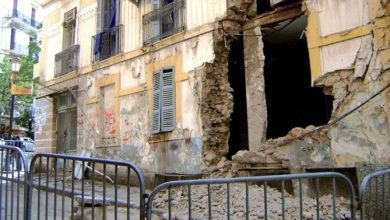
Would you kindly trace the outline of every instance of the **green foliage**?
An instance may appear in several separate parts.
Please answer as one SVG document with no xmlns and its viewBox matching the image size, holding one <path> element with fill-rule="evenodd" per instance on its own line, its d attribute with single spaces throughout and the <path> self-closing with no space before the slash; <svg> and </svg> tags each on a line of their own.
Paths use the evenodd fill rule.
<svg viewBox="0 0 390 220">
<path fill-rule="evenodd" d="M 30 55 L 24 56 L 19 57 L 20 63 L 20 69 L 17 75 L 17 80 L 16 85 L 19 87 L 33 87 L 33 95 L 25 95 L 16 97 L 15 106 L 15 110 L 20 113 L 20 115 L 16 115 L 15 122 L 23 127 L 28 128 L 29 121 L 33 120 L 29 116 L 29 111 L 36 93 L 37 84 L 37 80 L 33 80 L 33 66 L 37 63 L 37 59 L 40 49 L 36 43 L 37 42 L 32 42 L 29 46 Z M 10 79 L 12 74 L 11 63 L 11 57 L 6 56 L 0 64 L 0 114 L 9 115 L 10 111 L 10 102 L 11 98 L 10 89 Z"/>
</svg>

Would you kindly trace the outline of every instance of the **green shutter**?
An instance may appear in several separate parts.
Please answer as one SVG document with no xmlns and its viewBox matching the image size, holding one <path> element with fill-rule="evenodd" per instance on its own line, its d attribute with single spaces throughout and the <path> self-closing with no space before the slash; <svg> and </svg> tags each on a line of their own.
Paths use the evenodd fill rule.
<svg viewBox="0 0 390 220">
<path fill-rule="evenodd" d="M 160 125 L 161 117 L 161 82 L 162 72 L 160 71 L 156 72 L 155 72 L 153 76 L 153 107 L 152 111 L 153 111 L 152 117 L 151 132 L 153 134 L 159 133 L 161 124 Z"/>
<path fill-rule="evenodd" d="M 163 69 L 162 76 L 162 97 L 161 124 L 161 130 L 162 132 L 166 132 L 171 131 L 175 129 L 175 85 L 174 72 L 173 68 L 165 68 L 167 69 Z"/>
</svg>

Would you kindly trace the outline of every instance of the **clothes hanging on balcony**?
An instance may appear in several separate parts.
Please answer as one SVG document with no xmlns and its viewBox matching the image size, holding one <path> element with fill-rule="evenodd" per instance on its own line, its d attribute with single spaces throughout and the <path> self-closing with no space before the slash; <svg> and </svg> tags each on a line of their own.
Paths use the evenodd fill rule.
<svg viewBox="0 0 390 220">
<path fill-rule="evenodd" d="M 117 0 L 111 0 L 110 15 L 109 26 L 110 28 L 114 28 L 116 25 L 116 10 L 117 12 L 116 8 Z"/>
<path fill-rule="evenodd" d="M 95 55 L 101 52 L 102 37 L 102 33 L 97 33 L 99 34 L 95 35 L 94 42 L 94 55 Z"/>
</svg>

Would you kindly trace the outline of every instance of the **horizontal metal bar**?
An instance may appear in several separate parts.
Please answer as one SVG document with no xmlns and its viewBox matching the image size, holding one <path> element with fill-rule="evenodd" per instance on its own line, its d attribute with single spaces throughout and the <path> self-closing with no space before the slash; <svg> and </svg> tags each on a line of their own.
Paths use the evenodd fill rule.
<svg viewBox="0 0 390 220">
<path fill-rule="evenodd" d="M 149 196 L 148 205 L 148 214 L 150 215 L 152 211 L 153 205 L 153 201 L 157 194 L 163 190 L 173 187 L 185 186 L 192 185 L 200 185 L 223 184 L 239 183 L 254 182 L 264 182 L 266 183 L 274 181 L 281 181 L 301 179 L 316 179 L 323 178 L 336 177 L 342 180 L 347 184 L 349 190 L 350 198 L 351 196 L 350 203 L 351 213 L 352 219 L 355 219 L 355 193 L 353 185 L 350 179 L 344 175 L 340 173 L 334 172 L 322 172 L 320 173 L 312 173 L 292 174 L 278 175 L 266 176 L 246 177 L 230 178 L 212 179 L 190 180 L 184 180 L 174 181 L 163 183 L 158 186 L 153 190 Z"/>
<path fill-rule="evenodd" d="M 81 171 L 85 167 L 87 163 L 92 163 L 94 168 L 98 164 L 103 165 L 104 169 L 103 176 L 107 176 L 105 167 L 108 165 L 115 167 L 115 182 L 114 186 L 116 194 L 115 193 L 115 198 L 106 198 L 105 187 L 106 179 L 103 180 L 103 193 L 102 197 L 104 205 L 111 205 L 115 206 L 115 210 L 116 212 L 118 207 L 137 208 L 140 210 L 140 219 L 144 219 L 145 213 L 145 185 L 144 176 L 139 168 L 135 165 L 129 162 L 114 160 L 99 158 L 89 158 L 78 156 L 60 154 L 44 153 L 39 153 L 32 158 L 31 167 L 35 167 L 37 162 L 42 160 L 42 158 L 46 160 L 46 170 L 49 170 L 48 164 L 53 161 L 57 161 L 66 160 L 68 163 L 73 164 L 72 169 L 72 175 L 74 175 L 74 167 L 76 166 L 76 162 L 82 164 Z M 93 198 L 91 202 L 93 204 L 100 200 L 96 196 L 94 192 L 87 192 L 84 187 L 86 183 L 83 178 L 79 184 L 81 184 L 81 189 L 75 190 L 75 182 L 72 177 L 72 189 L 60 188 L 57 187 L 56 177 L 58 172 L 62 172 L 64 171 L 59 171 L 57 163 L 54 163 L 54 182 L 48 178 L 49 174 L 44 175 L 46 178 L 46 182 L 40 183 L 41 178 L 39 176 L 38 183 L 34 178 L 34 173 L 30 173 L 28 178 L 31 185 L 28 195 L 32 198 L 33 192 L 33 188 L 46 192 L 46 196 L 49 193 L 54 193 L 54 200 L 57 199 L 55 195 L 62 194 L 62 196 L 68 196 L 71 200 L 72 204 L 71 206 L 73 211 L 73 202 L 78 195 L 81 199 L 81 204 L 85 201 L 90 201 L 89 197 Z M 119 199 L 118 195 L 117 195 L 119 187 L 118 182 L 118 168 L 124 168 L 128 169 L 128 175 L 130 175 L 132 170 L 138 178 L 139 188 L 139 203 L 133 204 L 128 198 L 124 200 Z M 81 208 L 81 217 L 88 214 Z M 48 210 L 44 210 L 42 214 L 47 215 Z M 96 190 L 96 188 L 92 186 L 92 190 Z M 47 198 L 45 202 L 48 202 Z"/>
<path fill-rule="evenodd" d="M 390 179 L 390 169 L 386 169 L 386 170 L 379 171 L 369 174 L 365 176 L 361 184 L 359 191 L 359 204 L 361 208 L 361 220 L 365 219 L 366 213 L 366 205 L 370 205 L 372 199 L 370 199 L 366 204 L 366 196 L 371 197 L 371 190 L 367 190 L 370 189 L 370 185 L 374 179 L 377 187 L 378 178 L 379 177 L 383 177 L 387 175 L 388 175 Z M 375 189 L 375 195 L 378 196 L 378 190 L 376 186 Z M 367 217 L 372 217 L 374 213 L 367 213 L 371 216 Z M 379 207 L 375 206 L 375 209 L 377 212 Z M 384 180 L 381 184 L 385 185 Z M 385 192 L 386 191 L 381 192 L 384 194 Z M 377 203 L 377 199 L 376 197 L 376 201 Z"/>
</svg>

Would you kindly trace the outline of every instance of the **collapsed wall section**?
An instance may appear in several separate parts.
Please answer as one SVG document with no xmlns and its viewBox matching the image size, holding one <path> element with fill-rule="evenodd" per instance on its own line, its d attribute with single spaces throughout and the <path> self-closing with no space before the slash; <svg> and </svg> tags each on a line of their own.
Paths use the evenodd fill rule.
<svg viewBox="0 0 390 220">
<path fill-rule="evenodd" d="M 233 167 L 239 168 L 268 169 L 272 167 L 289 169 L 332 168 L 355 167 L 365 164 L 382 164 L 390 162 L 389 153 L 390 135 L 389 104 L 390 58 L 389 5 L 388 1 L 334 1 L 330 0 L 316 1 L 306 0 L 302 9 L 309 18 L 307 31 L 301 34 L 306 34 L 310 59 L 313 86 L 322 89 L 326 95 L 333 97 L 330 121 L 317 127 L 311 125 L 304 127 L 298 127 L 291 129 L 286 136 L 268 140 L 264 139 L 265 132 L 258 132 L 259 139 L 255 140 L 258 146 L 250 148 L 250 151 L 242 151 L 233 157 Z M 257 71 L 261 77 L 247 84 L 248 88 L 259 85 L 260 90 L 267 86 L 267 82 L 262 82 L 263 68 L 260 52 L 258 56 L 245 52 L 246 68 L 247 77 Z M 267 112 L 258 108 L 255 113 L 264 116 L 257 121 L 258 131 L 267 126 Z M 251 62 L 252 58 L 258 59 L 259 63 Z M 248 52 L 256 50 L 249 45 Z M 253 29 L 250 33 L 257 35 Z M 248 35 L 247 42 L 252 39 Z M 344 13 L 340 9 L 349 11 Z"/>
<path fill-rule="evenodd" d="M 247 18 L 247 14 L 253 4 L 253 0 L 228 0 L 228 10 L 227 15 L 218 22 L 218 28 L 214 33 L 214 51 L 215 57 L 212 63 L 206 63 L 202 80 L 202 92 L 201 117 L 203 134 L 202 143 L 203 141 L 202 157 L 206 165 L 215 165 L 221 160 L 225 160 L 229 150 L 229 138 L 231 134 L 229 127 L 233 110 L 233 105 L 238 103 L 233 103 L 232 87 L 229 82 L 229 58 L 232 42 L 236 39 L 235 35 L 240 33 L 242 24 Z M 232 74 L 245 74 L 245 72 L 238 72 Z"/>
</svg>

